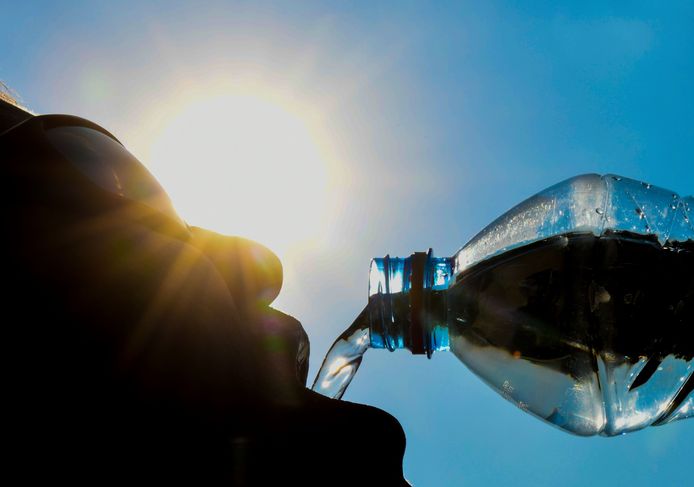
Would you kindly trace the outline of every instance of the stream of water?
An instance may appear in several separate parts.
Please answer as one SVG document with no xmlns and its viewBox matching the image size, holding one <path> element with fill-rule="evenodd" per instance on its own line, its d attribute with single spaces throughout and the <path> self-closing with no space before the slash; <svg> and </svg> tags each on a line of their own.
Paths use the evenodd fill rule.
<svg viewBox="0 0 694 487">
<path fill-rule="evenodd" d="M 331 398 L 340 399 L 351 382 L 361 363 L 363 356 L 370 344 L 370 337 L 368 323 L 368 310 L 365 308 L 351 325 L 337 339 L 329 350 L 313 383 L 312 390 Z"/>
</svg>

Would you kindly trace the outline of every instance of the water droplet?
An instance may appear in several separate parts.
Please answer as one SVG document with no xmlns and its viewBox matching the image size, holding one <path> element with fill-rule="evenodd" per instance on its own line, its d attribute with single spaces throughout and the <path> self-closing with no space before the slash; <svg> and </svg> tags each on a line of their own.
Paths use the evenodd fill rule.
<svg viewBox="0 0 694 487">
<path fill-rule="evenodd" d="M 612 176 L 613 180 L 617 181 L 621 181 L 623 179 L 619 176 Z"/>
<path fill-rule="evenodd" d="M 635 208 L 635 210 L 640 219 L 642 219 L 644 218 L 644 214 L 643 210 L 639 207 Z"/>
<path fill-rule="evenodd" d="M 652 185 L 649 183 L 642 182 L 641 184 L 647 189 L 651 189 Z"/>
<path fill-rule="evenodd" d="M 601 208 L 596 208 L 595 210 L 597 214 L 602 215 L 604 214 L 604 210 Z"/>
<path fill-rule="evenodd" d="M 677 209 L 677 205 L 675 205 L 674 203 L 670 205 L 670 207 L 672 210 L 676 210 Z"/>
</svg>

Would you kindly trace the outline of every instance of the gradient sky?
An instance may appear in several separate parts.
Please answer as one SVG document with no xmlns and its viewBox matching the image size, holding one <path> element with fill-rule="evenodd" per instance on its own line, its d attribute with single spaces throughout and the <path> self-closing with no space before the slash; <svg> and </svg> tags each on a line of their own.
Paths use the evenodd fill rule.
<svg viewBox="0 0 694 487">
<path fill-rule="evenodd" d="M 319 204 L 326 211 L 320 222 L 298 215 L 292 239 L 269 233 L 263 242 L 280 253 L 286 267 L 285 287 L 275 305 L 300 319 L 312 340 L 311 379 L 331 342 L 366 304 L 369 258 L 389 254 L 403 256 L 432 247 L 437 255 L 451 255 L 490 221 L 523 199 L 560 180 L 583 172 L 618 173 L 687 194 L 694 193 L 694 5 L 690 2 L 590 2 L 459 2 L 430 4 L 415 2 L 195 2 L 195 6 L 169 0 L 157 2 L 3 2 L 0 11 L 0 76 L 36 113 L 70 113 L 94 120 L 116 134 L 168 187 L 186 183 L 162 160 L 154 161 L 153 142 L 188 99 L 243 86 L 259 87 L 254 95 L 286 106 L 310 127 L 329 176 Z M 690 486 L 694 420 L 613 438 L 578 438 L 549 427 L 506 402 L 446 352 L 430 360 L 404 352 L 371 351 L 344 399 L 376 405 L 398 417 L 408 435 L 405 474 L 416 486 L 499 485 L 567 485 Z M 200 207 L 214 206 L 198 220 L 172 197 L 186 220 L 234 233 L 235 212 L 253 210 L 253 205 L 231 208 L 200 193 Z M 281 207 L 292 199 L 291 193 L 269 191 L 261 180 L 257 185 L 258 198 Z M 232 178 L 240 171 L 192 160 L 199 170 Z M 307 169 L 297 161 L 278 159 L 278 164 L 296 164 L 299 171 Z M 313 175 L 303 175 L 308 189 Z M 264 228 L 280 228 L 269 220 Z"/>
</svg>

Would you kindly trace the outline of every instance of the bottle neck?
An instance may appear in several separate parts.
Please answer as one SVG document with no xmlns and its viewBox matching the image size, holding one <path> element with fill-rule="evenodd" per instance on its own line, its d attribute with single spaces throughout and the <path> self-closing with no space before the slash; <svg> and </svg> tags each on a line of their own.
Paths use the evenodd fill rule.
<svg viewBox="0 0 694 487">
<path fill-rule="evenodd" d="M 426 354 L 430 356 L 435 351 L 448 349 L 448 338 L 446 293 L 452 274 L 453 258 L 433 257 L 431 249 L 427 253 L 417 252 L 406 258 L 389 257 L 375 258 L 371 261 L 368 310 L 371 348 L 386 348 L 392 351 L 402 348 L 408 349 L 414 354 Z"/>
</svg>

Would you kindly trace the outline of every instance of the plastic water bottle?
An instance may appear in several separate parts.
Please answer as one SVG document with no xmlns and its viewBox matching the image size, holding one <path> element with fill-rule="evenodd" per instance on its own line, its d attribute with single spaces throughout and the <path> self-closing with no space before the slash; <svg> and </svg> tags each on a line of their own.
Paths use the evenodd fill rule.
<svg viewBox="0 0 694 487">
<path fill-rule="evenodd" d="M 617 176 L 589 175 L 574 177 L 549 188 L 524 201 L 486 227 L 451 258 L 434 257 L 431 251 L 402 258 L 387 257 L 373 259 L 370 271 L 369 302 L 351 326 L 337 339 L 326 357 L 312 388 L 330 397 L 341 398 L 368 348 L 395 350 L 405 348 L 422 355 L 448 349 L 485 382 L 518 407 L 551 424 L 575 434 L 610 436 L 694 416 L 694 222 L 694 199 L 649 184 Z"/>
</svg>

